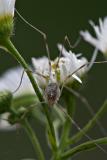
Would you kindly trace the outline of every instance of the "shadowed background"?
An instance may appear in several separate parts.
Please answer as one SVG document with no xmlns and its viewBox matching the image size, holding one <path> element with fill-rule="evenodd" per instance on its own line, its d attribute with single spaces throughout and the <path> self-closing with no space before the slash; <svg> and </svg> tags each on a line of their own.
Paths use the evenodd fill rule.
<svg viewBox="0 0 107 160">
<path fill-rule="evenodd" d="M 59 42 L 63 43 L 65 34 L 67 34 L 72 44 L 76 41 L 79 35 L 80 30 L 90 29 L 92 31 L 87 21 L 91 19 L 98 23 L 99 16 L 100 17 L 104 18 L 107 14 L 107 0 L 99 0 L 87 1 L 83 0 L 79 1 L 75 0 L 76 1 L 70 0 L 57 0 L 52 1 L 46 0 L 45 1 L 41 0 L 32 0 L 28 1 L 24 0 L 17 0 L 16 7 L 21 14 L 30 22 L 47 34 L 48 42 L 50 49 L 50 55 L 52 59 L 58 56 L 57 43 Z M 14 35 L 12 38 L 14 43 L 16 47 L 19 51 L 30 64 L 31 61 L 31 57 L 38 57 L 46 55 L 45 47 L 43 37 L 38 33 L 28 26 L 15 14 L 15 26 Z M 0 132 L 0 160 L 19 160 L 25 158 L 33 158 L 35 155 L 32 147 L 25 133 L 21 130 L 13 132 Z M 87 79 L 82 88 L 82 93 L 87 97 L 94 108 L 95 112 L 99 108 L 107 96 L 107 84 L 106 86 L 107 80 L 107 64 L 102 64 L 98 65 L 94 65 L 93 69 L 90 72 Z M 85 159 L 89 160 L 90 158 L 100 160 L 107 160 L 107 155 L 98 149 L 88 152 L 84 152 L 72 158 L 72 160 L 85 160 Z M 17 62 L 8 54 L 0 50 L 0 75 L 7 69 L 17 65 Z M 76 120 L 82 127 L 86 122 L 90 118 L 89 113 L 78 100 L 78 107 L 76 113 Z M 77 53 L 81 53 L 89 59 L 90 59 L 93 51 L 93 47 L 86 43 L 82 40 L 80 43 L 73 51 Z M 37 123 L 35 127 L 38 135 L 41 140 L 41 143 L 43 147 L 48 160 L 49 152 L 46 148 L 45 141 L 45 135 L 39 133 L 44 133 L 43 127 Z M 99 129 L 95 127 L 89 134 L 94 138 L 101 136 L 97 129 Z M 107 120 L 106 115 L 102 120 L 103 125 L 107 130 L 106 122 Z M 101 53 L 99 53 L 98 60 L 103 60 L 103 57 Z"/>
</svg>

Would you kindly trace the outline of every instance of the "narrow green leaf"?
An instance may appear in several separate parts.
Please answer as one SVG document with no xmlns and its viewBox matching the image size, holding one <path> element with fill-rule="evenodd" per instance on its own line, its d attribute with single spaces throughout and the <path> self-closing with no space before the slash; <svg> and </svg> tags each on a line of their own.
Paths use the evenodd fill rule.
<svg viewBox="0 0 107 160">
<path fill-rule="evenodd" d="M 84 128 L 70 139 L 69 140 L 66 145 L 67 146 L 68 146 L 77 142 L 83 137 L 85 133 L 89 131 L 91 128 L 92 130 L 92 127 L 96 124 L 96 120 L 101 118 L 101 116 L 105 115 L 103 114 L 107 112 L 107 99 L 102 106 L 102 108 L 101 106 L 99 110 L 92 119 L 86 124 Z"/>
<path fill-rule="evenodd" d="M 77 154 L 81 152 L 86 151 L 93 149 L 94 149 L 98 146 L 96 144 L 100 145 L 103 144 L 107 144 L 107 137 L 103 137 L 105 138 L 102 138 L 90 141 L 84 143 L 79 145 L 78 146 L 73 148 L 74 149 L 71 149 L 63 154 L 62 153 L 61 160 L 67 160 L 65 159 L 70 158 Z"/>
</svg>

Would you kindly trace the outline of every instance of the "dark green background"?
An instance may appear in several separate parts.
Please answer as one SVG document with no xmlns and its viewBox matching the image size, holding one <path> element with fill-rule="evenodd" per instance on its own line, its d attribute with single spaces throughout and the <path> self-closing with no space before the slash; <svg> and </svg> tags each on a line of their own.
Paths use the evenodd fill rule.
<svg viewBox="0 0 107 160">
<path fill-rule="evenodd" d="M 49 0 L 29 0 L 31 1 L 25 0 L 17 0 L 16 7 L 21 14 L 30 22 L 39 28 L 47 34 L 49 47 L 50 47 L 51 57 L 53 58 L 58 56 L 58 51 L 56 45 L 59 42 L 63 42 L 65 34 L 67 34 L 73 44 L 76 40 L 80 30 L 89 29 L 88 20 L 92 19 L 93 21 L 98 22 L 98 17 L 105 17 L 107 14 L 107 0 L 95 0 L 91 1 L 83 0 L 79 1 L 75 0 L 53 0 L 55 1 Z M 16 14 L 15 17 L 15 29 L 13 39 L 14 43 L 19 50 L 25 58 L 30 64 L 31 61 L 31 57 L 36 57 L 46 55 L 46 53 L 42 36 L 38 33 L 25 24 Z M 21 130 L 7 133 L 3 132 L 0 132 L 0 160 L 19 160 L 23 158 L 27 158 L 34 157 L 33 149 L 25 133 Z M 92 70 L 91 70 L 87 79 L 83 86 L 83 90 L 82 91 L 84 95 L 88 98 L 91 104 L 93 104 L 95 112 L 100 106 L 104 100 L 107 96 L 107 64 L 102 64 L 100 65 L 95 65 Z M 83 160 L 88 159 L 107 160 L 107 155 L 98 149 L 88 152 L 81 153 L 81 154 L 76 156 L 71 160 Z M 17 65 L 16 61 L 11 57 L 0 49 L 0 74 L 9 68 Z M 79 101 L 78 106 L 76 113 L 76 118 L 78 123 L 82 126 L 86 123 L 90 117 L 88 112 Z M 73 51 L 77 53 L 82 51 L 87 58 L 91 57 L 93 49 L 90 45 L 82 41 Z M 44 151 L 48 159 L 49 154 L 46 148 L 45 142 L 44 138 L 44 131 L 41 131 L 43 127 L 37 124 L 36 128 L 40 128 L 37 131 L 38 135 L 41 139 L 41 143 L 43 144 Z M 94 138 L 101 136 L 98 128 L 94 128 L 89 134 Z M 102 120 L 103 126 L 107 129 L 106 121 L 107 121 L 106 115 Z M 103 57 L 101 53 L 99 53 L 99 59 L 103 60 Z M 43 133 L 41 136 L 40 133 Z"/>
</svg>

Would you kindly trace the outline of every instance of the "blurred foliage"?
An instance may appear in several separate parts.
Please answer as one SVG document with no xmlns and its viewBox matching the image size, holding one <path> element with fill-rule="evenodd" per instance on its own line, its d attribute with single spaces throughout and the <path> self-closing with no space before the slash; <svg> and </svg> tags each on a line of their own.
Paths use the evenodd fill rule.
<svg viewBox="0 0 107 160">
<path fill-rule="evenodd" d="M 79 1 L 75 0 L 76 1 L 70 0 L 57 0 L 52 1 L 46 0 L 45 1 L 39 0 L 33 0 L 29 1 L 23 0 L 24 1 L 18 0 L 16 4 L 16 7 L 18 10 L 27 20 L 46 33 L 48 38 L 48 43 L 50 48 L 50 52 L 52 59 L 58 55 L 58 51 L 56 45 L 59 41 L 63 43 L 66 33 L 70 38 L 72 45 L 78 37 L 80 30 L 90 29 L 88 22 L 91 19 L 96 22 L 98 22 L 98 18 L 103 17 L 107 15 L 107 0 L 99 0 L 87 1 L 83 0 Z M 16 46 L 25 58 L 30 64 L 31 60 L 31 57 L 38 57 L 46 55 L 45 47 L 43 39 L 40 34 L 34 31 L 21 20 L 16 13 L 15 20 L 15 27 L 14 31 L 13 40 Z M 23 159 L 29 157 L 33 158 L 34 156 L 33 150 L 29 141 L 27 137 L 23 131 L 19 130 L 20 131 L 8 132 L 0 132 L 0 160 L 16 160 Z M 81 92 L 87 97 L 94 108 L 95 112 L 99 108 L 102 103 L 107 96 L 107 89 L 106 85 L 107 81 L 107 75 L 105 72 L 105 66 L 107 69 L 107 64 L 102 64 L 100 65 L 95 65 L 89 75 L 82 87 Z M 2 73 L 9 68 L 18 65 L 10 55 L 4 53 L 4 51 L 0 50 L 0 62 L 1 66 L 0 69 L 0 73 Z M 102 159 L 105 160 L 107 159 L 105 154 L 97 149 L 94 151 L 82 153 L 78 156 L 77 156 L 72 159 L 78 160 L 91 159 L 89 158 L 100 160 Z M 88 112 L 82 104 L 78 100 L 78 107 L 76 113 L 76 117 L 78 122 L 82 127 L 90 117 Z M 44 151 L 48 160 L 49 154 L 46 148 L 44 130 L 42 126 L 37 122 L 36 124 L 34 123 L 35 129 L 42 145 L 43 145 Z M 93 49 L 90 45 L 82 41 L 73 51 L 76 52 L 81 52 L 89 58 L 91 57 Z M 93 137 L 100 136 L 100 133 L 96 132 L 98 128 L 96 128 L 89 134 Z M 106 129 L 106 124 L 107 118 L 105 117 L 102 122 Z M 99 59 L 103 60 L 102 56 L 103 55 L 99 54 Z"/>
</svg>

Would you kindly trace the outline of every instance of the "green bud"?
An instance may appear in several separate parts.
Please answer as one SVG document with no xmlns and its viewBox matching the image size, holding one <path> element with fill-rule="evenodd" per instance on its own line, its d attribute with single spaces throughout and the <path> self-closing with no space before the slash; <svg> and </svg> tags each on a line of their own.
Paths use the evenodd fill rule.
<svg viewBox="0 0 107 160">
<path fill-rule="evenodd" d="M 14 25 L 13 21 L 14 23 L 13 16 L 11 15 L 6 15 L 4 16 L 0 16 L 0 41 L 2 41 L 2 40 L 11 36 L 13 31 Z"/>
<path fill-rule="evenodd" d="M 13 124 L 18 123 L 19 119 L 17 115 L 13 114 L 10 114 L 8 118 L 9 123 L 12 125 L 15 125 Z"/>
<path fill-rule="evenodd" d="M 7 112 L 11 111 L 10 110 L 12 100 L 12 96 L 11 92 L 7 91 L 4 91 L 0 92 L 0 114 Z"/>
<path fill-rule="evenodd" d="M 5 39 L 9 38 L 11 36 L 13 29 L 14 14 L 15 2 L 15 0 L 0 0 L 0 42 L 1 42 Z M 0 44 L 1 46 L 2 44 L 2 43 Z"/>
</svg>

